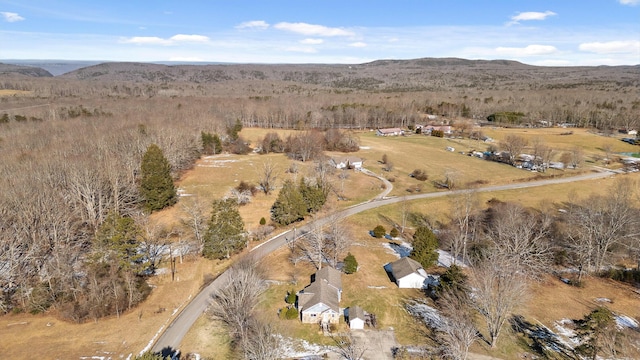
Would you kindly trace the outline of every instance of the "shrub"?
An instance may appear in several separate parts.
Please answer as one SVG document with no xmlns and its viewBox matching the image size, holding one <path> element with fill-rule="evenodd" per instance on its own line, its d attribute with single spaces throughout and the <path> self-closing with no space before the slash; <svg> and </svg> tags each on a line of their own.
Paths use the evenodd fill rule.
<svg viewBox="0 0 640 360">
<path fill-rule="evenodd" d="M 436 137 L 440 137 L 440 138 L 444 137 L 444 131 L 440 130 L 432 130 L 431 135 L 432 136 Z"/>
<path fill-rule="evenodd" d="M 419 169 L 415 169 L 410 175 L 412 177 L 420 181 L 425 181 L 429 178 L 428 177 L 427 173 L 423 170 Z"/>
<path fill-rule="evenodd" d="M 358 264 L 356 258 L 349 252 L 347 256 L 343 259 L 344 265 L 344 272 L 347 274 L 352 274 L 356 272 L 358 267 Z"/>
<path fill-rule="evenodd" d="M 258 190 L 255 185 L 249 183 L 242 180 L 236 187 L 236 189 L 240 192 L 242 192 L 249 191 L 253 197 L 254 197 Z"/>
<path fill-rule="evenodd" d="M 373 230 L 373 236 L 377 238 L 383 238 L 386 233 L 386 232 L 385 228 L 381 225 L 377 225 Z"/>
<path fill-rule="evenodd" d="M 259 224 L 263 226 L 266 225 L 266 219 L 263 217 L 262 216 L 259 222 Z"/>
<path fill-rule="evenodd" d="M 293 290 L 292 290 L 288 292 L 286 297 L 285 299 L 286 303 L 291 304 L 295 304 L 297 296 L 296 297 L 296 292 Z"/>
<path fill-rule="evenodd" d="M 396 228 L 392 228 L 390 232 L 390 236 L 393 238 L 395 238 L 399 236 L 399 233 L 397 229 Z"/>
<path fill-rule="evenodd" d="M 285 317 L 285 318 L 289 320 L 296 319 L 298 318 L 298 310 L 294 307 L 290 307 L 286 310 Z"/>
</svg>

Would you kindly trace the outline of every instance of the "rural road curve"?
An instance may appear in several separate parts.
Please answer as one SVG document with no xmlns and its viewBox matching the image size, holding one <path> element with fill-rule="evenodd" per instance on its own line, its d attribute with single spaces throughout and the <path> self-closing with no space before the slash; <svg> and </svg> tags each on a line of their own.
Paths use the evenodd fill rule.
<svg viewBox="0 0 640 360">
<path fill-rule="evenodd" d="M 157 339 L 151 350 L 155 352 L 162 352 L 166 355 L 179 349 L 179 345 L 186 334 L 199 317 L 205 312 L 209 304 L 209 299 L 226 281 L 228 277 L 228 272 L 222 272 L 213 282 L 203 289 L 183 309 L 161 335 Z M 338 218 L 344 218 L 361 212 L 407 200 L 412 200 L 442 197 L 463 192 L 467 190 L 455 190 L 398 197 L 386 198 L 382 195 L 371 201 L 355 205 L 340 211 L 337 214 Z M 528 188 L 587 180 L 600 179 L 615 175 L 615 172 L 599 172 L 570 177 L 493 186 L 478 188 L 477 192 L 489 192 Z M 290 230 L 277 236 L 259 245 L 244 256 L 250 256 L 257 260 L 262 258 L 286 244 L 289 237 L 293 237 Z M 311 226 L 323 226 L 334 219 L 322 218 L 296 229 L 300 235 L 310 231 Z"/>
</svg>

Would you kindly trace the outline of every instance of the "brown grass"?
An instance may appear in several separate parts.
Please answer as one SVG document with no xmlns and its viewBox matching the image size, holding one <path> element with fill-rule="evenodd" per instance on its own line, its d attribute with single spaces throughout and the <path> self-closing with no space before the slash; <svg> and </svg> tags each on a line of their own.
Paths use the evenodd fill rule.
<svg viewBox="0 0 640 360">
<path fill-rule="evenodd" d="M 32 91 L 17 90 L 9 89 L 0 89 L 0 96 L 15 96 L 30 95 L 34 92 Z"/>
<path fill-rule="evenodd" d="M 178 281 L 171 282 L 168 274 L 153 278 L 155 289 L 144 304 L 119 318 L 109 318 L 83 324 L 73 324 L 58 320 L 54 311 L 45 315 L 14 314 L 0 317 L 0 348 L 6 358 L 73 358 L 83 356 L 100 356 L 108 352 L 113 357 L 138 353 L 161 327 L 171 319 L 171 313 L 196 293 L 207 277 L 218 273 L 225 264 L 198 259 L 178 264 Z M 400 212 L 397 204 L 353 216 L 347 220 L 353 232 L 355 244 L 351 249 L 362 267 L 357 274 L 344 276 L 344 300 L 341 306 L 360 305 L 368 311 L 376 313 L 381 327 L 394 327 L 399 342 L 405 344 L 423 342 L 422 329 L 401 307 L 405 299 L 422 295 L 413 290 L 398 290 L 388 279 L 381 265 L 396 258 L 381 247 L 381 240 L 372 238 L 366 233 L 381 221 L 379 213 L 400 222 Z M 386 152 L 395 165 L 393 173 L 397 178 L 393 195 L 406 194 L 405 187 L 418 182 L 407 175 L 416 168 L 425 168 L 433 180 L 455 165 L 463 181 L 482 179 L 489 185 L 531 178 L 534 174 L 504 165 L 492 163 L 444 151 L 445 146 L 453 146 L 462 151 L 477 148 L 472 144 L 452 144 L 452 140 L 417 136 L 402 138 L 381 138 L 361 133 L 362 145 L 371 147 L 354 154 L 366 159 L 365 166 L 378 173 L 382 165 L 377 162 Z M 536 319 L 550 326 L 551 322 L 563 317 L 578 318 L 589 310 L 595 297 L 607 297 L 613 300 L 612 308 L 633 317 L 640 317 L 638 296 L 616 283 L 592 278 L 583 289 L 569 287 L 550 278 L 533 288 L 531 301 L 521 311 L 527 318 Z M 292 175 L 283 173 L 291 162 L 282 154 L 271 155 L 219 156 L 212 160 L 234 160 L 216 164 L 223 167 L 206 167 L 207 160 L 202 160 L 177 183 L 185 192 L 211 199 L 222 196 L 242 179 L 256 184 L 258 177 L 256 170 L 264 161 L 272 161 L 280 168 L 279 182 Z M 313 269 L 301 264 L 294 268 L 287 260 L 287 250 L 283 249 L 264 260 L 270 279 L 282 282 L 271 287 L 262 306 L 266 317 L 278 321 L 285 334 L 320 342 L 327 342 L 315 329 L 297 322 L 276 319 L 277 309 L 285 306 L 283 296 L 292 288 L 299 290 L 306 286 Z M 558 203 L 591 193 L 606 191 L 613 179 L 604 179 L 542 187 L 480 194 L 482 203 L 493 197 L 505 201 L 517 201 L 528 206 L 537 206 L 544 198 Z M 202 317 L 183 342 L 183 352 L 198 352 L 217 359 L 227 355 L 227 339 L 220 327 Z M 380 183 L 362 174 L 352 172 L 344 182 L 344 193 L 350 198 L 346 201 L 330 200 L 332 208 L 350 205 L 371 198 L 380 191 Z M 260 217 L 269 218 L 269 209 L 278 191 L 269 196 L 258 194 L 251 203 L 240 210 L 249 230 L 257 225 Z M 561 141 L 574 141 L 594 154 L 603 141 L 613 141 L 615 151 L 631 151 L 619 140 L 601 137 L 574 129 L 574 136 L 556 136 Z M 446 198 L 410 202 L 411 210 L 427 214 L 437 221 L 446 221 L 449 205 Z M 177 224 L 180 212 L 177 206 L 154 214 L 155 220 L 168 226 Z M 515 349 L 506 335 L 500 342 L 503 349 L 491 354 L 512 354 Z M 517 130 L 532 136 L 546 135 L 545 140 L 551 143 L 552 129 L 523 131 Z M 250 139 L 259 139 L 267 130 L 244 129 L 242 134 Z M 507 130 L 499 129 L 489 133 L 498 140 Z M 309 171 L 311 164 L 300 164 L 300 177 Z M 623 175 L 639 180 L 640 174 Z M 479 345 L 476 352 L 489 352 Z M 425 184 L 425 191 L 434 190 Z M 340 181 L 333 184 L 342 188 Z"/>
</svg>

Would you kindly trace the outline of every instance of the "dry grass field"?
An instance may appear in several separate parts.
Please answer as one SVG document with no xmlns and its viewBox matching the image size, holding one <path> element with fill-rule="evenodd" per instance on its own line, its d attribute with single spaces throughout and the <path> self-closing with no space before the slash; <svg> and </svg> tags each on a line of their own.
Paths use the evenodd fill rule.
<svg viewBox="0 0 640 360">
<path fill-rule="evenodd" d="M 19 90 L 7 89 L 0 89 L 0 97 L 11 96 L 21 96 L 30 95 L 34 92 L 30 91 Z"/>
<path fill-rule="evenodd" d="M 113 358 L 137 354 L 172 317 L 172 313 L 194 295 L 206 280 L 221 270 L 225 264 L 192 259 L 178 266 L 178 280 L 172 283 L 169 275 L 160 275 L 152 279 L 155 287 L 150 297 L 138 308 L 117 318 L 109 318 L 83 324 L 66 323 L 57 319 L 54 313 L 44 315 L 14 314 L 0 317 L 0 350 L 6 358 L 77 358 L 83 356 L 109 356 Z M 407 175 L 416 168 L 425 169 L 432 180 L 439 180 L 448 171 L 454 172 L 461 184 L 482 180 L 485 185 L 502 184 L 533 179 L 538 174 L 462 155 L 458 151 L 483 150 L 484 143 L 417 136 L 390 138 L 375 137 L 372 133 L 361 133 L 363 149 L 354 155 L 366 158 L 365 167 L 386 177 L 395 176 L 393 195 L 401 196 L 407 194 L 406 188 L 420 183 Z M 357 305 L 377 315 L 380 328 L 394 327 L 399 343 L 406 344 L 424 342 L 423 328 L 406 314 L 402 306 L 404 300 L 421 295 L 416 290 L 399 290 L 389 280 L 381 265 L 395 259 L 395 255 L 378 239 L 371 238 L 367 232 L 382 221 L 378 215 L 382 214 L 400 222 L 400 205 L 393 205 L 353 216 L 346 221 L 353 234 L 354 244 L 351 249 L 361 266 L 357 274 L 343 276 L 344 292 L 342 306 Z M 573 288 L 551 278 L 532 287 L 530 301 L 520 311 L 526 318 L 538 320 L 551 327 L 557 319 L 582 317 L 594 304 L 593 299 L 606 296 L 612 300 L 611 308 L 636 318 L 640 318 L 640 298 L 623 285 L 598 279 L 590 279 L 585 288 Z M 222 155 L 201 159 L 192 170 L 187 171 L 177 184 L 185 193 L 196 195 L 206 201 L 223 196 L 241 180 L 256 184 L 263 162 L 271 162 L 278 167 L 278 184 L 287 178 L 295 178 L 310 173 L 312 164 L 299 164 L 300 170 L 297 175 L 285 173 L 291 162 L 283 154 L 253 155 Z M 306 286 L 313 268 L 301 263 L 294 267 L 287 261 L 288 249 L 283 249 L 263 260 L 272 284 L 261 305 L 264 316 L 277 322 L 285 335 L 325 344 L 329 342 L 314 327 L 277 318 L 277 310 L 285 306 L 284 297 L 289 289 L 299 290 Z M 505 201 L 517 201 L 527 206 L 538 206 L 543 199 L 557 203 L 596 192 L 604 192 L 613 183 L 612 178 L 551 186 L 480 194 L 482 204 L 492 197 Z M 561 149 L 582 146 L 586 154 L 598 154 L 602 145 L 611 141 L 615 151 L 632 151 L 633 147 L 613 138 L 601 137 L 576 128 L 571 136 L 558 136 L 559 129 L 525 130 L 490 129 L 485 132 L 498 140 L 507 133 L 516 132 L 524 136 L 543 136 L 546 142 Z M 182 353 L 197 352 L 211 359 L 226 358 L 228 338 L 220 326 L 202 317 L 183 342 Z M 344 182 L 335 177 L 334 184 L 350 199 L 343 201 L 330 200 L 329 208 L 338 208 L 370 199 L 381 191 L 379 181 L 360 173 L 351 172 Z M 241 207 L 240 211 L 248 230 L 256 227 L 261 217 L 269 218 L 269 209 L 277 195 L 276 191 L 270 195 L 258 194 L 249 205 Z M 446 198 L 408 202 L 411 211 L 424 213 L 435 221 L 446 221 L 449 205 Z M 475 352 L 508 358 L 522 350 L 514 346 L 508 335 L 500 341 L 498 350 L 490 351 L 480 344 L 475 347 Z M 181 214 L 179 205 L 153 215 L 155 220 L 165 224 L 176 224 Z M 268 131 L 259 129 L 246 129 L 241 133 L 254 144 Z M 381 171 L 382 164 L 378 163 L 384 153 L 395 166 L 390 173 Z M 423 192 L 435 190 L 428 180 L 423 187 Z M 447 146 L 455 146 L 456 152 L 444 151 Z M 573 175 L 575 170 L 553 172 Z M 640 175 L 631 174 L 626 176 L 637 180 Z"/>
</svg>

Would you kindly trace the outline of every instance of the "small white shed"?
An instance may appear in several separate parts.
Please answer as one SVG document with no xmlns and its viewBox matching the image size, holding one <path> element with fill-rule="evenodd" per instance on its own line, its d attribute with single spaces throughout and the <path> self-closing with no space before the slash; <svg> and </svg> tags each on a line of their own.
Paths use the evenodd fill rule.
<svg viewBox="0 0 640 360">
<path fill-rule="evenodd" d="M 364 329 L 365 319 L 365 315 L 364 311 L 361 307 L 355 306 L 351 306 L 348 310 L 348 316 L 350 329 Z"/>
</svg>

